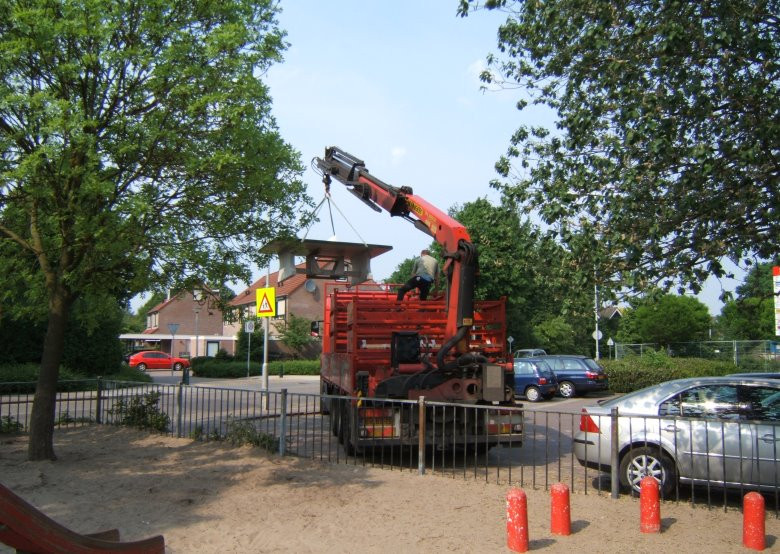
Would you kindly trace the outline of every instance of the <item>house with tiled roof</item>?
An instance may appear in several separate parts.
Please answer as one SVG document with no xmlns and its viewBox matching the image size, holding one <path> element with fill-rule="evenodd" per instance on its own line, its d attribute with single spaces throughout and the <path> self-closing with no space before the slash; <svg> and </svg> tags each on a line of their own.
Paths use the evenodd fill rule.
<svg viewBox="0 0 780 554">
<path fill-rule="evenodd" d="M 262 277 L 240 292 L 227 304 L 236 309 L 240 314 L 234 326 L 237 334 L 241 328 L 241 321 L 248 319 L 254 319 L 257 315 L 256 309 L 257 301 L 257 290 L 263 288 L 274 288 L 275 296 L 275 314 L 270 320 L 269 340 L 277 339 L 279 335 L 281 324 L 287 320 L 290 314 L 301 317 L 313 322 L 321 322 L 323 317 L 324 299 L 327 290 L 334 286 L 346 286 L 344 280 L 333 280 L 309 279 L 301 272 L 279 282 L 279 270 Z M 296 268 L 305 269 L 305 263 L 297 264 Z"/>
<path fill-rule="evenodd" d="M 305 262 L 296 265 L 294 269 L 301 271 L 279 282 L 279 271 L 263 276 L 235 296 L 228 304 L 237 310 L 238 316 L 233 327 L 237 333 L 242 329 L 242 321 L 257 317 L 257 289 L 273 287 L 275 294 L 275 315 L 270 318 L 269 339 L 274 340 L 279 338 L 281 327 L 291 314 L 317 323 L 316 327 L 320 328 L 323 318 L 325 297 L 336 287 L 345 288 L 350 286 L 346 279 L 314 279 L 307 277 L 304 273 L 306 266 Z M 376 283 L 370 279 L 360 286 L 369 286 Z"/>
<path fill-rule="evenodd" d="M 236 335 L 231 326 L 224 323 L 222 311 L 219 306 L 217 293 L 204 287 L 191 291 L 183 291 L 169 296 L 146 313 L 146 328 L 140 333 L 127 333 L 120 335 L 120 340 L 132 346 L 134 350 L 144 349 L 157 350 L 181 357 L 214 356 L 220 349 L 230 354 L 235 353 Z"/>
</svg>

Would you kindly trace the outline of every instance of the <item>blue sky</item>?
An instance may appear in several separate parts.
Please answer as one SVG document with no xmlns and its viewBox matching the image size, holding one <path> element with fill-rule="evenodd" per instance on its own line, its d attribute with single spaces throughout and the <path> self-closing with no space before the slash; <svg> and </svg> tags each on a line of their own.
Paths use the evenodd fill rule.
<svg viewBox="0 0 780 554">
<path fill-rule="evenodd" d="M 497 176 L 493 165 L 506 148 L 512 133 L 521 123 L 521 115 L 514 107 L 522 92 L 517 90 L 482 91 L 478 75 L 485 66 L 486 55 L 496 51 L 496 32 L 506 15 L 495 11 L 476 11 L 466 18 L 456 17 L 457 0 L 410 1 L 298 0 L 282 2 L 281 26 L 287 31 L 289 46 L 284 63 L 274 66 L 267 75 L 279 127 L 286 140 L 299 150 L 305 163 L 323 154 L 326 146 L 336 145 L 363 160 L 373 175 L 392 185 L 412 185 L 414 192 L 443 210 L 482 197 L 499 198 L 487 183 Z M 333 210 L 333 222 L 338 240 L 390 245 L 393 250 L 371 261 L 375 279 L 386 279 L 404 259 L 415 256 L 431 239 L 401 219 L 370 210 L 335 181 L 331 188 L 332 200 L 344 216 Z M 699 297 L 718 315 L 721 284 L 712 279 Z M 308 231 L 307 238 L 324 240 L 331 237 L 331 219 L 323 209 L 320 222 Z M 319 203 L 325 193 L 319 177 L 309 168 L 304 175 L 312 197 Z M 523 123 L 548 123 L 552 120 L 544 112 L 523 111 Z M 722 286 L 731 291 L 739 282 L 725 279 Z"/>
<path fill-rule="evenodd" d="M 489 53 L 496 51 L 496 31 L 506 17 L 498 11 L 476 11 L 466 18 L 456 17 L 457 0 L 395 0 L 391 2 L 374 0 L 284 0 L 279 20 L 290 44 L 284 62 L 271 68 L 266 76 L 273 99 L 273 112 L 283 137 L 299 151 L 308 169 L 303 177 L 316 203 L 325 197 L 320 177 L 308 168 L 311 158 L 324 155 L 325 147 L 335 145 L 364 160 L 371 173 L 388 184 L 413 187 L 415 193 L 443 210 L 482 197 L 497 200 L 499 195 L 489 187 L 489 181 L 497 176 L 493 165 L 506 148 L 512 133 L 521 123 L 551 123 L 549 114 L 524 110 L 522 117 L 515 107 L 522 90 L 482 90 L 478 76 Z M 404 259 L 417 255 L 432 240 L 406 221 L 373 211 L 354 197 L 338 182 L 332 184 L 333 222 L 338 240 L 388 245 L 394 249 L 372 260 L 372 275 L 379 280 L 387 278 Z M 328 210 L 322 210 L 320 222 L 307 231 L 306 238 L 324 240 L 333 236 Z M 715 315 L 720 312 L 719 286 L 711 287 L 701 298 Z M 253 277 L 264 276 L 266 268 L 259 269 Z M 272 262 L 271 271 L 279 267 Z"/>
</svg>

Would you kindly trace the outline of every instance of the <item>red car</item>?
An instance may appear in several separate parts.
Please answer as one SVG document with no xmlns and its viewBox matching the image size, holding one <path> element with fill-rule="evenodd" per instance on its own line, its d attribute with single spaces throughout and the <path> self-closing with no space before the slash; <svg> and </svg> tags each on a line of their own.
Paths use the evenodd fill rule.
<svg viewBox="0 0 780 554">
<path fill-rule="evenodd" d="M 173 357 L 166 353 L 158 351 L 143 351 L 132 355 L 129 359 L 129 367 L 136 368 L 141 371 L 145 371 L 148 369 L 172 369 L 176 371 L 180 371 L 184 368 L 190 366 L 190 361 L 184 358 Z"/>
</svg>

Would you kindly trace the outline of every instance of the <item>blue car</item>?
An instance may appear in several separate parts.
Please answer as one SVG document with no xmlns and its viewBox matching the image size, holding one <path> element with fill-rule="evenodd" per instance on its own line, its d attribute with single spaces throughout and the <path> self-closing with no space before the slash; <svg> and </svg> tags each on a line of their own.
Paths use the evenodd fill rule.
<svg viewBox="0 0 780 554">
<path fill-rule="evenodd" d="M 603 368 L 593 359 L 585 356 L 577 355 L 547 355 L 540 358 L 549 364 L 556 376 L 559 383 L 558 392 L 563 398 L 571 398 L 578 395 L 596 391 L 603 391 L 608 389 L 608 378 Z"/>
<path fill-rule="evenodd" d="M 514 361 L 514 386 L 515 394 L 525 396 L 528 401 L 532 402 L 536 402 L 542 399 L 550 399 L 555 395 L 558 388 L 558 382 L 554 373 L 546 362 L 536 358 L 521 358 Z"/>
</svg>

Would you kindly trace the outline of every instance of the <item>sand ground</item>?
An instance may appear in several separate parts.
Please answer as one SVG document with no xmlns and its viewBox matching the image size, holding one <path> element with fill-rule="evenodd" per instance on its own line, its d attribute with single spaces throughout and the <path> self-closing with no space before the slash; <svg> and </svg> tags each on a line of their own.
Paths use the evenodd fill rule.
<svg viewBox="0 0 780 554">
<path fill-rule="evenodd" d="M 162 534 L 169 553 L 340 552 L 506 552 L 506 496 L 508 487 L 482 481 L 350 465 L 336 465 L 310 460 L 272 455 L 259 448 L 239 447 L 160 436 L 125 428 L 93 426 L 55 432 L 56 462 L 26 462 L 26 437 L 0 437 L 0 481 L 55 520 L 82 534 L 117 527 L 126 541 Z M 661 504 L 662 533 L 642 534 L 639 530 L 639 500 L 625 495 L 615 501 L 605 494 L 571 494 L 572 535 L 561 537 L 550 534 L 550 499 L 548 491 L 527 489 L 530 550 L 544 552 L 649 553 L 689 551 L 713 553 L 746 552 L 742 544 L 742 513 L 675 502 Z M 766 518 L 767 551 L 780 550 L 780 522 L 771 511 Z"/>
</svg>

